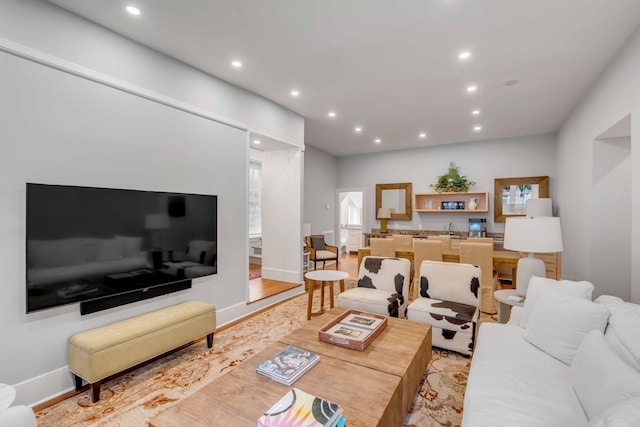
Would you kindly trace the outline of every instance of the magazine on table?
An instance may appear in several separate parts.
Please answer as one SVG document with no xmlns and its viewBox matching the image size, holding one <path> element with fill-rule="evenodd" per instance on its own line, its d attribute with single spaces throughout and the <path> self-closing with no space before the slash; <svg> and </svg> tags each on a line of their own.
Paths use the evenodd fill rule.
<svg viewBox="0 0 640 427">
<path fill-rule="evenodd" d="M 320 398 L 296 388 L 292 388 L 275 404 L 262 415 L 259 418 L 256 423 L 257 427 L 288 427 L 292 426 L 301 427 L 333 427 L 339 425 L 340 422 L 344 423 L 340 406 L 335 403 L 325 399 Z"/>
<path fill-rule="evenodd" d="M 288 346 L 267 359 L 259 365 L 256 371 L 257 373 L 287 385 L 291 384 L 304 373 L 318 362 L 320 358 L 318 354 L 314 352 L 293 346 Z"/>
</svg>

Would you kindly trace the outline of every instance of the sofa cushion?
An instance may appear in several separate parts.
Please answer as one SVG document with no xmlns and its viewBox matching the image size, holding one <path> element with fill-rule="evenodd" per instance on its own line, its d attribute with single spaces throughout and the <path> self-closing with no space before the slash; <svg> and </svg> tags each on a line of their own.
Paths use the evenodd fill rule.
<svg viewBox="0 0 640 427">
<path fill-rule="evenodd" d="M 202 264 L 209 265 L 214 265 L 214 257 L 216 253 L 216 242 L 210 241 L 195 240 L 190 242 L 187 251 L 185 260 Z"/>
<path fill-rule="evenodd" d="M 590 420 L 586 427 L 621 427 L 640 426 L 640 398 L 637 397 L 609 407 L 595 418 Z"/>
<path fill-rule="evenodd" d="M 123 236 L 115 236 L 115 239 L 121 241 L 123 248 L 123 253 L 124 257 L 139 257 L 142 250 L 143 237 Z"/>
<path fill-rule="evenodd" d="M 588 421 L 569 379 L 570 367 L 536 348 L 523 339 L 524 330 L 520 327 L 488 322 L 483 322 L 480 326 L 465 392 L 462 426 L 467 427 L 519 427 L 584 426 Z"/>
<path fill-rule="evenodd" d="M 95 239 L 89 238 L 67 238 L 69 239 L 47 240 L 30 240 L 28 244 L 28 252 L 27 261 L 29 268 L 47 268 L 78 265 L 95 260 Z"/>
<path fill-rule="evenodd" d="M 602 305 L 566 294 L 550 287 L 544 291 L 537 302 L 531 314 L 524 336 L 525 340 L 552 356 L 566 363 L 570 364 L 582 340 L 587 333 L 594 329 L 604 333 L 610 311 Z"/>
<path fill-rule="evenodd" d="M 100 239 L 96 240 L 96 261 L 109 261 L 116 260 L 124 258 L 124 246 L 122 241 L 114 238 L 115 239 Z"/>
<path fill-rule="evenodd" d="M 593 330 L 584 337 L 573 359 L 570 372 L 570 380 L 586 413 L 591 420 L 610 406 L 634 397 L 640 397 L 640 373 L 621 360 L 609 346 L 602 332 Z"/>
<path fill-rule="evenodd" d="M 525 302 L 521 317 L 520 326 L 526 328 L 532 311 L 544 290 L 550 287 L 564 293 L 588 300 L 592 300 L 592 293 L 594 285 L 586 281 L 581 281 L 577 282 L 568 280 L 559 281 L 551 279 L 533 276 L 530 281 L 527 290 Z"/>
</svg>

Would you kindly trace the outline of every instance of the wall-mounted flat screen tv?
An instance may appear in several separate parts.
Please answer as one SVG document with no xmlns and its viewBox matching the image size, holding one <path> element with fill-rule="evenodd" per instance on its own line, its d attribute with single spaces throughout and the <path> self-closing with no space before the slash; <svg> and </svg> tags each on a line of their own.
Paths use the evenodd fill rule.
<svg viewBox="0 0 640 427">
<path fill-rule="evenodd" d="M 80 302 L 83 314 L 191 287 L 191 279 L 217 273 L 217 195 L 208 195 L 27 183 L 26 194 L 26 277 L 27 312 Z"/>
</svg>

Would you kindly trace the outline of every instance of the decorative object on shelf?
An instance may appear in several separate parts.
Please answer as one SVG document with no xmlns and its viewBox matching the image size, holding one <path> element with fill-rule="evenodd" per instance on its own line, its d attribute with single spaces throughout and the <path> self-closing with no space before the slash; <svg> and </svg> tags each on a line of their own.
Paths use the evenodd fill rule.
<svg viewBox="0 0 640 427">
<path fill-rule="evenodd" d="M 465 202 L 463 201 L 445 201 L 441 202 L 441 209 L 446 210 L 464 210 L 465 208 Z"/>
<path fill-rule="evenodd" d="M 469 200 L 468 205 L 468 209 L 473 210 L 475 210 L 478 205 L 479 199 L 480 198 L 475 197 L 471 197 Z"/>
<path fill-rule="evenodd" d="M 387 208 L 379 208 L 377 214 L 377 218 L 380 219 L 381 223 L 380 230 L 382 233 L 387 233 L 387 220 L 392 218 L 391 211 L 391 209 Z"/>
<path fill-rule="evenodd" d="M 440 176 L 436 184 L 431 184 L 430 187 L 435 189 L 438 192 L 467 192 L 472 185 L 473 187 L 476 183 L 468 180 L 466 176 L 460 175 L 458 166 L 456 166 L 454 162 L 450 162 L 447 174 Z"/>
<path fill-rule="evenodd" d="M 529 253 L 527 257 L 520 258 L 517 265 L 516 288 L 516 293 L 522 296 L 526 295 L 527 287 L 532 276 L 546 277 L 545 265 L 543 261 L 534 257 L 534 253 L 550 253 L 561 252 L 563 248 L 560 219 L 556 217 L 526 217 L 508 217 L 506 221 L 503 245 L 505 249 Z"/>
</svg>

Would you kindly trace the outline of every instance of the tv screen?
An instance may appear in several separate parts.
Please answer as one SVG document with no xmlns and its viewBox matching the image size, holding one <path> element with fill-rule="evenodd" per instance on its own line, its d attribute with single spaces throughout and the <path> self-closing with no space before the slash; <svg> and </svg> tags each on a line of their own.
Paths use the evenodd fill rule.
<svg viewBox="0 0 640 427">
<path fill-rule="evenodd" d="M 175 284 L 191 283 L 190 279 L 217 273 L 217 196 L 74 186 L 26 183 L 26 284 L 28 312 L 79 302 L 90 302 L 101 307 L 101 301 L 116 296 L 125 303 L 162 294 L 161 288 L 180 290 Z M 139 293 L 146 293 L 144 297 L 136 298 Z"/>
</svg>

